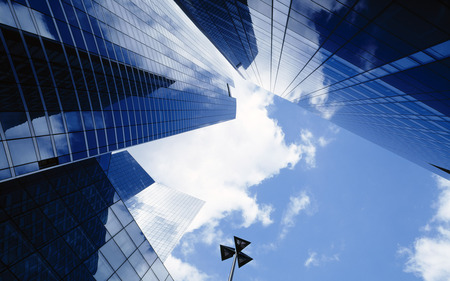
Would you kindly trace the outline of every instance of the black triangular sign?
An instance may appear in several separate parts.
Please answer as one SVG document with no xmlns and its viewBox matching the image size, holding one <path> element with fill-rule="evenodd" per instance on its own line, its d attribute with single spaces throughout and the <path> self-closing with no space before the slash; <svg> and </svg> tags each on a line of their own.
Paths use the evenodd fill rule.
<svg viewBox="0 0 450 281">
<path fill-rule="evenodd" d="M 237 237 L 235 235 L 234 237 L 236 249 L 238 253 L 242 251 L 245 247 L 249 245 L 251 242 L 245 240 Z"/>
<path fill-rule="evenodd" d="M 242 253 L 238 253 L 238 264 L 239 268 L 246 264 L 252 260 L 253 260 L 252 258 L 245 254 L 241 252 Z"/>
<path fill-rule="evenodd" d="M 220 248 L 222 261 L 227 259 L 233 257 L 235 253 L 235 249 L 227 246 L 220 245 Z"/>
</svg>

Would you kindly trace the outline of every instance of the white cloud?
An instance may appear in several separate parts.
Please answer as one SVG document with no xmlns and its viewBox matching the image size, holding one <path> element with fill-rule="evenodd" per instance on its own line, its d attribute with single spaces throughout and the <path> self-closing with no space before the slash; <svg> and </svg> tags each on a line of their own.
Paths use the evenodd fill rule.
<svg viewBox="0 0 450 281">
<path fill-rule="evenodd" d="M 316 147 L 314 143 L 315 141 L 313 135 L 309 130 L 303 129 L 301 132 L 301 136 L 300 136 L 302 141 L 301 148 L 305 155 L 305 161 L 307 165 L 307 167 L 311 168 L 315 168 L 316 166 L 315 156 L 316 152 Z"/>
<path fill-rule="evenodd" d="M 164 264 L 170 273 L 174 280 L 181 281 L 201 281 L 212 280 L 212 277 L 198 270 L 197 268 L 170 255 L 167 259 Z"/>
<path fill-rule="evenodd" d="M 305 267 L 316 266 L 322 265 L 322 264 L 335 261 L 340 261 L 338 253 L 331 256 L 323 255 L 323 254 L 319 256 L 317 253 L 318 252 L 311 251 L 313 252 L 309 252 L 309 255 L 304 264 Z"/>
<path fill-rule="evenodd" d="M 437 204 L 437 213 L 431 221 L 423 230 L 430 231 L 424 236 L 416 239 L 412 248 L 400 248 L 398 253 L 407 255 L 408 259 L 406 263 L 405 271 L 413 273 L 421 277 L 426 281 L 446 281 L 450 280 L 450 181 L 436 176 L 438 187 L 441 191 Z"/>
<path fill-rule="evenodd" d="M 316 252 L 311 252 L 308 257 L 304 264 L 305 267 L 308 267 L 312 265 L 316 266 L 318 265 L 317 254 Z"/>
<path fill-rule="evenodd" d="M 301 211 L 307 208 L 310 204 L 310 198 L 304 192 L 297 196 L 291 196 L 286 210 L 283 216 L 281 221 L 282 229 L 279 236 L 279 239 L 284 239 L 288 232 L 291 227 L 295 226 L 295 219 Z"/>
<path fill-rule="evenodd" d="M 268 117 L 267 107 L 272 103 L 272 95 L 250 84 L 235 79 L 236 87 L 233 93 L 237 98 L 237 116 L 236 120 L 214 125 L 195 131 L 167 138 L 130 149 L 133 155 L 156 181 L 204 200 L 206 203 L 193 223 L 190 229 L 195 229 L 205 225 L 216 226 L 218 221 L 234 212 L 240 212 L 242 220 L 239 225 L 246 228 L 255 223 L 260 223 L 266 226 L 272 223 L 271 214 L 273 210 L 272 205 L 259 203 L 250 188 L 279 173 L 280 169 L 287 168 L 293 168 L 304 155 L 306 163 L 311 166 L 315 165 L 315 148 L 312 134 L 307 131 L 302 131 L 302 142 L 298 144 L 285 142 L 283 131 L 276 121 Z M 214 227 L 209 227 L 210 233 L 215 233 Z"/>
<path fill-rule="evenodd" d="M 318 140 L 319 145 L 322 147 L 324 147 L 328 145 L 333 139 L 327 139 L 323 137 L 320 137 Z"/>
</svg>

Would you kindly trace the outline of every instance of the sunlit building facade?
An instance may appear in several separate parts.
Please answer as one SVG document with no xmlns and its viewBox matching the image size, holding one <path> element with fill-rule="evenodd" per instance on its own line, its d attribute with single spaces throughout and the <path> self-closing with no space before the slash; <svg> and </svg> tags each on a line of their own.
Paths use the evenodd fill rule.
<svg viewBox="0 0 450 281">
<path fill-rule="evenodd" d="M 203 206 L 205 202 L 199 199 L 174 189 L 158 183 L 153 184 L 125 202 L 134 218 L 143 231 L 144 234 L 162 261 L 164 262 L 180 240 L 196 216 Z"/>
<path fill-rule="evenodd" d="M 0 181 L 62 164 L 76 161 L 235 118 L 236 100 L 230 96 L 228 85 L 232 82 L 219 66 L 219 62 L 205 48 L 210 42 L 192 35 L 199 31 L 193 26 L 185 25 L 180 17 L 186 17 L 174 2 L 161 0 L 156 1 L 120 0 L 46 1 L 0 0 Z"/>
<path fill-rule="evenodd" d="M 108 178 L 134 218 L 148 240 L 162 261 L 165 261 L 182 237 L 204 204 L 204 201 L 174 189 L 155 182 L 150 176 L 126 150 L 121 152 L 112 154 L 107 175 Z"/>
<path fill-rule="evenodd" d="M 231 0 L 218 1 L 220 5 L 203 5 L 203 1 L 175 0 L 188 14 L 194 23 L 210 38 L 218 31 L 223 32 L 222 37 L 227 39 L 227 34 L 217 24 L 225 25 L 227 32 L 236 32 L 232 39 L 239 36 L 240 40 L 250 39 L 241 46 L 255 45 L 258 51 L 247 68 L 233 66 L 246 78 L 266 89 L 330 120 L 334 123 L 445 177 L 450 178 L 450 7 L 442 1 L 370 0 L 331 1 L 277 0 L 272 1 L 260 0 L 237 1 Z M 215 40 L 211 40 L 220 51 L 225 44 L 217 44 Z M 204 22 L 207 18 L 216 17 L 213 21 Z M 241 28 L 237 25 L 239 21 L 244 22 Z"/>
<path fill-rule="evenodd" d="M 132 216 L 107 176 L 110 160 L 110 153 L 87 159 L 0 183 L 0 280 L 118 280 L 150 280 L 169 281 L 173 280 Z"/>
</svg>

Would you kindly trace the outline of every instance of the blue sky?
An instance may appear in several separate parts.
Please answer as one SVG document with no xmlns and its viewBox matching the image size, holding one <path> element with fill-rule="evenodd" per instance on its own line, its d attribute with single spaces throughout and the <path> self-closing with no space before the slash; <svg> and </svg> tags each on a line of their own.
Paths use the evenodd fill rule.
<svg viewBox="0 0 450 281">
<path fill-rule="evenodd" d="M 449 280 L 450 273 L 447 267 L 450 256 L 450 184 L 422 168 L 284 100 L 243 81 L 237 80 L 233 94 L 237 97 L 238 109 L 236 120 L 160 140 L 129 150 L 156 181 L 207 201 L 205 205 L 176 249 L 165 263 L 176 281 L 227 280 L 232 260 L 220 261 L 219 244 L 233 246 L 233 234 L 253 242 L 243 251 L 255 259 L 243 268 L 236 268 L 235 280 Z"/>
</svg>

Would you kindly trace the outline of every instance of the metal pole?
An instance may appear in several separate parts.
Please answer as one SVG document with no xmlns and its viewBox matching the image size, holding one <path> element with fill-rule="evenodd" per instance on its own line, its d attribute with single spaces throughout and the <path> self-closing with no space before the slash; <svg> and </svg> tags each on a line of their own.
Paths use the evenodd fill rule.
<svg viewBox="0 0 450 281">
<path fill-rule="evenodd" d="M 228 281 L 232 281 L 234 273 L 235 266 L 237 257 L 237 255 L 239 254 L 235 253 L 233 262 L 230 274 L 228 280 Z"/>
</svg>

